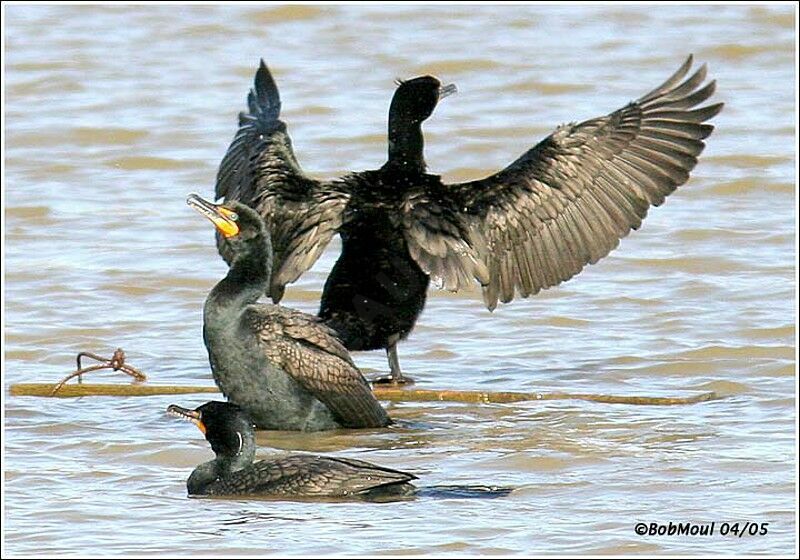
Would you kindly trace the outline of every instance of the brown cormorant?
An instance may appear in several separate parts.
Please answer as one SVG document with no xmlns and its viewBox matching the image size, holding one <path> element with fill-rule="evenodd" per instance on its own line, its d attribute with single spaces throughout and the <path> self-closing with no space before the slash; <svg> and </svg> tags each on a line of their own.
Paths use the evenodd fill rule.
<svg viewBox="0 0 800 560">
<path fill-rule="evenodd" d="M 231 259 L 229 273 L 212 290 L 204 303 L 203 334 L 215 382 L 226 397 L 246 410 L 260 429 L 300 430 L 309 431 L 339 428 L 368 428 L 387 426 L 391 421 L 373 394 L 370 387 L 333 331 L 316 317 L 276 305 L 256 303 L 270 284 L 272 261 L 270 237 L 259 214 L 244 204 L 234 201 L 221 205 L 212 204 L 196 195 L 189 195 L 187 203 L 211 220 L 226 240 Z"/>
</svg>

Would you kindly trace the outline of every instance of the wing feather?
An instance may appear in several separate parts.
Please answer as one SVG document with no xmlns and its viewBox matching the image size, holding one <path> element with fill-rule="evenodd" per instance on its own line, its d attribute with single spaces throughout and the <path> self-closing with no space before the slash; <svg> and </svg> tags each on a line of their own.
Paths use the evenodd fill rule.
<svg viewBox="0 0 800 560">
<path fill-rule="evenodd" d="M 256 73 L 254 87 L 248 95 L 248 112 L 239 115 L 239 128 L 219 167 L 215 192 L 216 197 L 228 201 L 237 200 L 258 210 L 270 231 L 274 254 L 272 279 L 268 294 L 276 304 L 282 298 L 286 284 L 293 282 L 315 263 L 342 223 L 342 217 L 349 195 L 336 187 L 335 183 L 317 181 L 305 175 L 296 159 L 285 123 L 279 119 L 281 103 L 277 86 L 263 59 Z M 229 264 L 231 255 L 223 236 L 217 235 L 218 250 Z"/>
<path fill-rule="evenodd" d="M 344 427 L 382 427 L 390 423 L 389 417 L 375 397 L 368 383 L 353 362 L 348 352 L 333 330 L 324 325 L 318 317 L 276 305 L 255 305 L 250 307 L 244 317 L 248 331 L 255 330 L 262 348 L 272 363 L 283 369 L 302 386 L 328 407 Z"/>
<path fill-rule="evenodd" d="M 651 92 L 606 116 L 560 127 L 504 169 L 482 180 L 444 186 L 435 203 L 441 207 L 432 223 L 426 222 L 416 204 L 427 199 L 415 192 L 405 213 L 418 246 L 411 255 L 424 254 L 431 260 L 440 259 L 440 264 L 428 262 L 426 270 L 436 270 L 446 277 L 453 265 L 442 259 L 442 239 L 454 245 L 459 234 L 472 248 L 471 259 L 477 254 L 484 262 L 489 282 L 482 282 L 486 305 L 492 310 L 499 301 L 510 302 L 516 294 L 526 297 L 571 278 L 587 264 L 595 263 L 612 251 L 630 230 L 639 228 L 651 205 L 660 205 L 670 193 L 689 178 L 713 126 L 706 122 L 721 111 L 722 103 L 697 107 L 715 94 L 715 81 L 704 83 L 708 74 L 705 64 L 689 76 L 693 60 L 691 55 L 672 76 Z M 443 216 L 458 229 L 445 232 L 439 225 Z M 471 238 L 463 237 L 462 230 L 473 232 Z"/>
</svg>

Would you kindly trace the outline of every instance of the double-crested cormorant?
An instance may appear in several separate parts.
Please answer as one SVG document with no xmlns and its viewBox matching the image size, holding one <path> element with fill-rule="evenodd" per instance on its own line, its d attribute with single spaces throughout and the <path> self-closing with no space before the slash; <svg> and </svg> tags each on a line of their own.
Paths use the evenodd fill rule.
<svg viewBox="0 0 800 560">
<path fill-rule="evenodd" d="M 242 408 L 232 403 L 210 401 L 192 411 L 173 404 L 168 407 L 167 412 L 195 423 L 204 434 L 217 457 L 213 460 L 195 467 L 186 484 L 189 496 L 214 495 L 240 495 L 281 497 L 285 496 L 334 497 L 403 495 L 413 493 L 415 487 L 409 482 L 417 476 L 358 460 L 310 455 L 291 455 L 271 460 L 264 460 L 254 463 L 256 445 L 252 420 Z"/>
<path fill-rule="evenodd" d="M 333 331 L 316 317 L 275 305 L 255 303 L 269 285 L 272 266 L 270 239 L 263 221 L 257 212 L 241 203 L 213 204 L 191 194 L 186 202 L 212 221 L 226 241 L 231 256 L 229 273 L 212 290 L 205 302 L 203 334 L 215 382 L 226 397 L 246 410 L 260 428 L 309 431 L 339 428 L 366 428 L 387 426 L 391 421 L 373 394 L 368 384 Z"/>
<path fill-rule="evenodd" d="M 425 173 L 421 124 L 430 115 L 444 90 L 435 78 L 425 77 L 399 83 L 389 111 L 389 158 L 379 170 L 353 173 L 333 181 L 318 181 L 305 176 L 294 155 L 284 121 L 279 120 L 280 100 L 276 84 L 262 61 L 248 99 L 249 113 L 240 113 L 240 127 L 221 164 L 215 194 L 228 200 L 239 200 L 257 209 L 267 222 L 277 252 L 268 293 L 277 303 L 285 288 L 313 264 L 336 231 L 343 237 L 342 253 L 326 283 L 319 316 L 338 331 L 349 350 L 386 347 L 394 381 L 402 381 L 395 344 L 408 335 L 424 305 L 429 275 L 437 279 L 444 288 L 456 291 L 477 280 L 483 288 L 484 302 L 490 310 L 519 296 L 526 297 L 563 282 L 608 254 L 631 229 L 638 229 L 651 204 L 658 206 L 676 187 L 686 182 L 714 126 L 705 123 L 722 109 L 721 103 L 695 108 L 714 94 L 715 81 L 705 84 L 705 65 L 686 79 L 693 62 L 691 55 L 675 74 L 651 92 L 606 116 L 561 126 L 503 170 L 481 180 L 444 185 L 438 176 Z M 219 249 L 225 258 L 227 250 L 223 241 Z"/>
</svg>

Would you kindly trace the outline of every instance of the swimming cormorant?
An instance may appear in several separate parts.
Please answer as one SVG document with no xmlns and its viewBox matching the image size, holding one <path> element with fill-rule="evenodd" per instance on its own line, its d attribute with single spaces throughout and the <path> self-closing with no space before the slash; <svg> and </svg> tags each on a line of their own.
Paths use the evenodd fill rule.
<svg viewBox="0 0 800 560">
<path fill-rule="evenodd" d="M 229 273 L 212 290 L 205 302 L 203 334 L 215 382 L 226 397 L 246 410 L 261 429 L 313 431 L 343 427 L 352 428 L 384 427 L 390 423 L 389 417 L 374 396 L 370 387 L 333 331 L 316 317 L 276 305 L 255 303 L 269 286 L 272 265 L 270 238 L 258 213 L 244 204 L 235 201 L 222 205 L 213 204 L 191 194 L 186 202 L 212 221 L 227 243 L 231 258 Z"/>
<path fill-rule="evenodd" d="M 325 285 L 319 316 L 339 333 L 346 347 L 354 351 L 386 347 L 394 381 L 402 381 L 395 345 L 409 334 L 424 305 L 429 277 L 437 279 L 443 288 L 456 291 L 478 280 L 488 309 L 561 283 L 608 254 L 631 229 L 638 229 L 650 206 L 659 206 L 676 187 L 686 182 L 714 126 L 705 123 L 721 110 L 722 103 L 695 108 L 714 94 L 715 81 L 705 83 L 705 64 L 687 78 L 693 59 L 690 55 L 678 71 L 653 91 L 605 116 L 562 126 L 501 171 L 482 179 L 445 185 L 437 175 L 426 174 L 421 124 L 432 112 L 442 94 L 453 89 L 428 76 L 399 83 L 389 111 L 389 158 L 379 170 L 347 174 L 339 180 L 317 181 L 304 174 L 295 157 L 285 123 L 279 119 L 281 105 L 277 87 L 262 59 L 248 98 L 249 112 L 240 114 L 240 127 L 217 172 L 216 196 L 241 201 L 258 210 L 268 223 L 276 253 L 268 295 L 278 303 L 286 286 L 312 266 L 334 234 L 340 232 L 343 250 Z M 219 241 L 220 254 L 229 259 L 224 240 Z"/>
<path fill-rule="evenodd" d="M 186 483 L 189 496 L 215 495 L 220 496 L 249 495 L 267 497 L 368 497 L 411 494 L 416 489 L 410 482 L 417 476 L 354 459 L 309 455 L 290 455 L 270 460 L 254 461 L 256 447 L 253 421 L 241 407 L 231 403 L 210 401 L 192 410 L 171 404 L 166 412 L 190 421 L 197 425 L 212 447 L 216 458 L 195 468 Z"/>
</svg>

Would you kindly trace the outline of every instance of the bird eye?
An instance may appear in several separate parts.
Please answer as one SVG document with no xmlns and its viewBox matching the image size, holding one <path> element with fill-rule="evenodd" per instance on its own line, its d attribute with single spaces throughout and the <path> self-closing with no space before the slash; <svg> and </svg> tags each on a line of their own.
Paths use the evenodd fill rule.
<svg viewBox="0 0 800 560">
<path fill-rule="evenodd" d="M 229 215 L 229 219 L 233 221 L 238 221 L 238 214 L 234 213 L 232 213 Z"/>
</svg>

